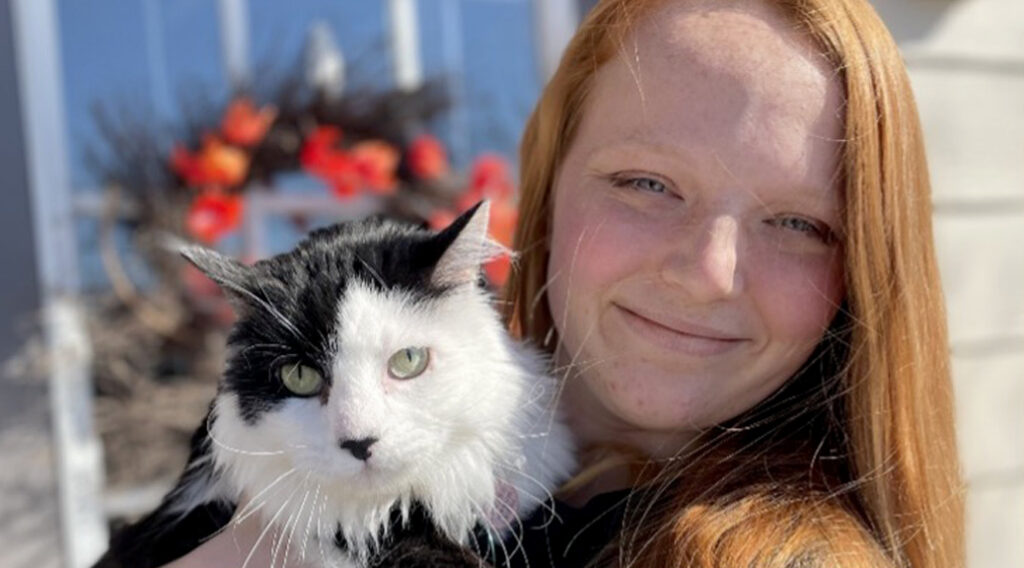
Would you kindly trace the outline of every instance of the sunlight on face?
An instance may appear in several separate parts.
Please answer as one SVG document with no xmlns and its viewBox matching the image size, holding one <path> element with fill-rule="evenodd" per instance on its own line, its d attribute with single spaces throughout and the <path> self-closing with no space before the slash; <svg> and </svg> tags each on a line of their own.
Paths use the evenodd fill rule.
<svg viewBox="0 0 1024 568">
<path fill-rule="evenodd" d="M 549 306 L 562 342 L 557 353 L 559 366 L 575 364 L 565 386 L 565 405 L 583 442 L 612 441 L 629 443 L 654 455 L 671 453 L 700 429 L 733 417 L 762 400 L 799 369 L 819 341 L 843 297 L 839 185 L 836 179 L 842 132 L 840 88 L 823 58 L 782 16 L 759 3 L 670 3 L 640 24 L 624 53 L 607 63 L 596 76 L 581 126 L 556 179 L 549 274 Z"/>
</svg>

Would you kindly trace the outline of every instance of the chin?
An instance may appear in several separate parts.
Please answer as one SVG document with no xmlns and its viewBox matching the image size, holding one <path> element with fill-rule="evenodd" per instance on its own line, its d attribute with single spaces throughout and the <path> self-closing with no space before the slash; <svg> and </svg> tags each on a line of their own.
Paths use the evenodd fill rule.
<svg viewBox="0 0 1024 568">
<path fill-rule="evenodd" d="M 668 431 L 700 429 L 709 425 L 704 411 L 716 404 L 701 396 L 702 389 L 694 382 L 700 380 L 668 375 L 646 363 L 634 366 L 619 368 L 615 378 L 600 378 L 599 392 L 602 404 L 625 424 L 644 430 Z"/>
</svg>

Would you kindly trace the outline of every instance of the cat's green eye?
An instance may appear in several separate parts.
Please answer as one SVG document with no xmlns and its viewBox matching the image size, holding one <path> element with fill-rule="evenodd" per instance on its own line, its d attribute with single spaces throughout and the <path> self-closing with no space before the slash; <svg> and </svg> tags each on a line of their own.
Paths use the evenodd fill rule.
<svg viewBox="0 0 1024 568">
<path fill-rule="evenodd" d="M 316 394 L 322 389 L 323 383 L 323 378 L 317 370 L 311 367 L 298 363 L 293 363 L 280 366 L 278 371 L 279 377 L 283 384 L 293 393 L 300 396 L 310 396 Z"/>
<path fill-rule="evenodd" d="M 429 352 L 427 348 L 423 347 L 406 347 L 394 353 L 388 361 L 388 372 L 391 377 L 402 380 L 414 378 L 424 372 L 429 362 Z"/>
</svg>

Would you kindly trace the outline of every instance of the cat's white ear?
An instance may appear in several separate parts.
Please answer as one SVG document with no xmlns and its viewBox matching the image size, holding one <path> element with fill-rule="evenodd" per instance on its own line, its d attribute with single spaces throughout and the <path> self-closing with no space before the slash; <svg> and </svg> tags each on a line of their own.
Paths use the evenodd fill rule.
<svg viewBox="0 0 1024 568">
<path fill-rule="evenodd" d="M 239 262 L 210 249 L 195 245 L 184 245 L 179 248 L 179 253 L 208 277 L 219 285 L 226 295 L 237 298 L 243 296 L 247 293 L 246 289 L 250 268 Z"/>
<path fill-rule="evenodd" d="M 456 286 L 476 283 L 483 263 L 498 256 L 512 253 L 508 249 L 488 236 L 488 227 L 490 215 L 490 203 L 484 200 L 465 212 L 438 235 L 438 240 L 450 242 L 437 263 L 431 277 L 433 284 L 441 286 Z"/>
</svg>

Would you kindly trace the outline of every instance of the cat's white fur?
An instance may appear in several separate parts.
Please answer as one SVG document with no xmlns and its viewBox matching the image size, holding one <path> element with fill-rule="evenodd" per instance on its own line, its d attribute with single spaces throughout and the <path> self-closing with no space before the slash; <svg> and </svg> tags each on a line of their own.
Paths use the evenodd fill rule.
<svg viewBox="0 0 1024 568">
<path fill-rule="evenodd" d="M 461 543 L 478 522 L 490 523 L 496 534 L 504 533 L 511 508 L 520 518 L 550 498 L 550 491 L 569 475 L 574 464 L 571 436 L 554 410 L 556 387 L 540 354 L 509 338 L 496 316 L 489 296 L 470 282 L 438 298 L 418 302 L 398 292 L 381 292 L 360 284 L 349 285 L 339 305 L 333 381 L 325 404 L 318 398 L 294 398 L 263 414 L 255 425 L 243 422 L 236 394 L 222 392 L 216 399 L 210 427 L 214 462 L 218 473 L 215 487 L 184 488 L 205 501 L 212 495 L 248 504 L 235 515 L 259 514 L 269 528 L 265 537 L 279 543 L 277 553 L 317 558 L 335 566 L 361 566 L 388 529 L 389 513 L 396 505 L 406 512 L 412 500 L 423 502 L 444 534 Z M 403 382 L 387 376 L 386 363 L 393 353 L 410 345 L 430 348 L 430 366 L 421 376 Z M 361 461 L 339 447 L 340 440 L 376 437 L 368 462 Z M 338 526 L 354 549 L 339 555 L 332 542 Z M 514 487 L 514 498 L 499 498 L 498 493 Z"/>
</svg>

